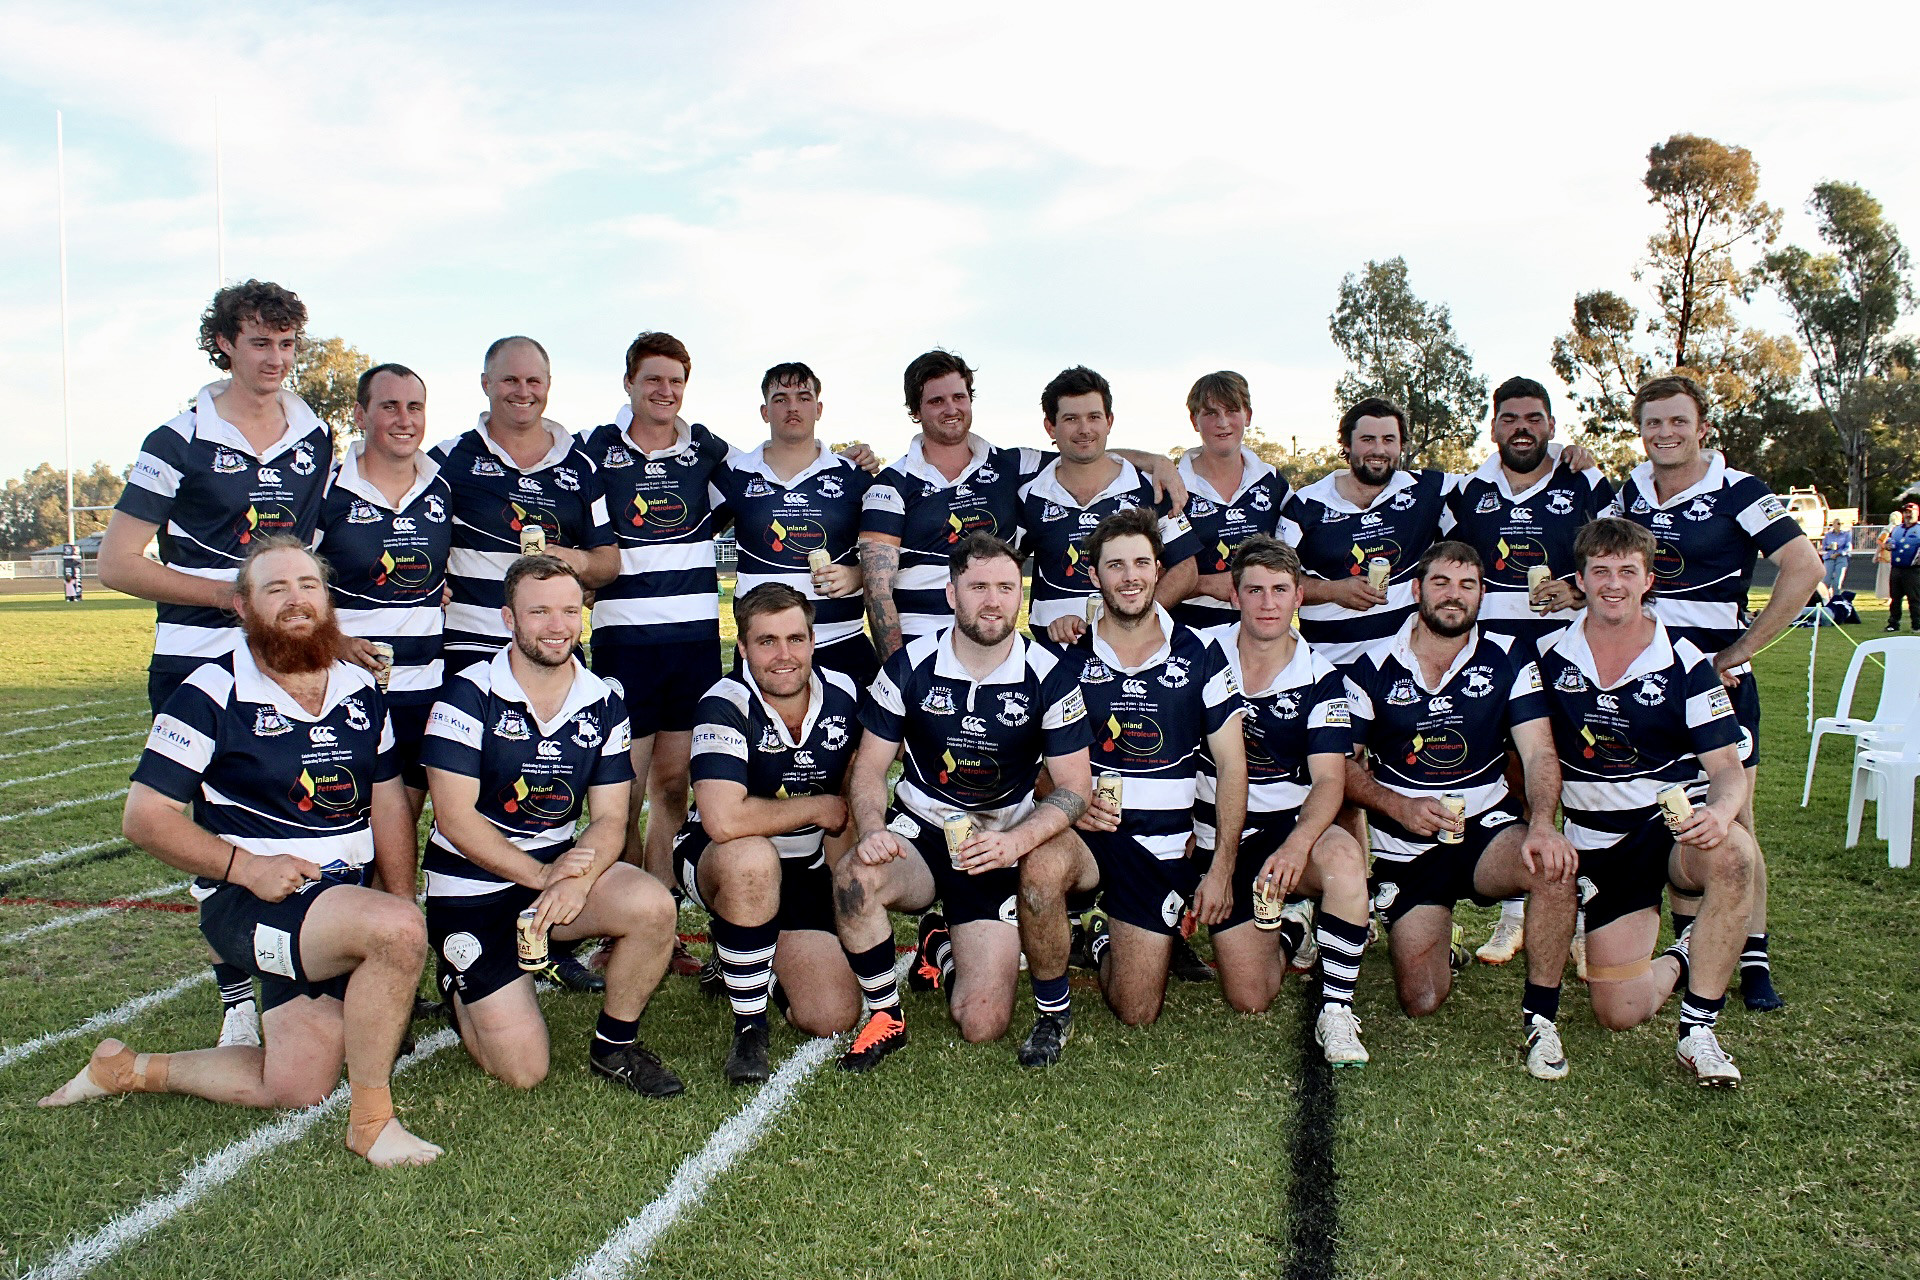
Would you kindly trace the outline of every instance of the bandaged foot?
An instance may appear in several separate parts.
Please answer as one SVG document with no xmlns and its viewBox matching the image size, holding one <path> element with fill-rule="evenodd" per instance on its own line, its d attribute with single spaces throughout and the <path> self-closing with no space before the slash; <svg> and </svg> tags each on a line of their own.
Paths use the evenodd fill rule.
<svg viewBox="0 0 1920 1280">
<path fill-rule="evenodd" d="M 109 1096 L 138 1092 L 167 1093 L 170 1054 L 137 1054 L 117 1039 L 106 1039 L 97 1046 L 85 1068 L 60 1088 L 38 1100 L 41 1107 L 57 1107 Z"/>
<path fill-rule="evenodd" d="M 389 1086 L 350 1086 L 350 1112 L 346 1146 L 378 1167 L 427 1164 L 442 1153 L 442 1149 L 413 1135 L 402 1126 L 394 1114 Z"/>
</svg>

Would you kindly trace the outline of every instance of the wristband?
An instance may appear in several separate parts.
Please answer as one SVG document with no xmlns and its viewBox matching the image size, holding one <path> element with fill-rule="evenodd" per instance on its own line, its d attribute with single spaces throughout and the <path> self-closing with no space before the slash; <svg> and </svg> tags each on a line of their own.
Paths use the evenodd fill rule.
<svg viewBox="0 0 1920 1280">
<path fill-rule="evenodd" d="M 222 883 L 231 883 L 230 876 L 231 871 L 238 852 L 237 846 L 229 842 L 230 853 L 229 862 L 221 879 Z"/>
</svg>

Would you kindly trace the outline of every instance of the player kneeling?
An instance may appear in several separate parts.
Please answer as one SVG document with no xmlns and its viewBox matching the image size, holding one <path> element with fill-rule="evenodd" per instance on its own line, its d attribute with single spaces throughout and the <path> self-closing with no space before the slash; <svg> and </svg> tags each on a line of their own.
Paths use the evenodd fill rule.
<svg viewBox="0 0 1920 1280">
<path fill-rule="evenodd" d="M 138 1054 L 117 1040 L 102 1041 L 85 1069 L 39 1103 L 56 1107 L 116 1093 L 168 1092 L 258 1108 L 303 1107 L 323 1101 L 346 1068 L 351 1094 L 348 1147 L 378 1166 L 428 1163 L 442 1150 L 408 1132 L 394 1116 L 389 1081 L 425 958 L 426 930 L 413 901 L 415 834 L 383 701 L 371 673 L 333 659 L 339 639 L 322 563 L 292 537 L 273 537 L 256 546 L 239 569 L 233 602 L 245 635 L 230 655 L 201 665 L 162 706 L 135 771 L 122 822 L 126 837 L 168 865 L 194 873 L 202 931 L 219 956 L 262 982 L 265 1045 Z M 378 866 L 387 893 L 364 887 L 369 862 Z"/>
<path fill-rule="evenodd" d="M 790 1022 L 808 1035 L 828 1036 L 851 1028 L 860 1012 L 860 989 L 836 939 L 828 844 L 835 862 L 844 851 L 848 812 L 841 793 L 856 747 L 859 694 L 850 677 L 813 666 L 813 603 L 789 585 L 766 582 L 733 603 L 742 669 L 715 684 L 699 702 L 689 761 L 696 807 L 672 847 L 679 884 L 712 915 L 711 935 L 735 1019 L 734 1039 L 723 1070 L 731 1084 L 761 1083 L 769 1078 L 767 1004 L 777 976 Z"/>
<path fill-rule="evenodd" d="M 532 1088 L 549 1072 L 549 1045 L 531 974 L 545 963 L 547 940 L 610 939 L 604 1004 L 588 1054 L 591 1071 L 650 1097 L 679 1094 L 683 1082 L 637 1038 L 637 1022 L 665 971 L 675 936 L 675 907 L 667 887 L 637 867 L 621 862 L 628 791 L 633 777 L 625 702 L 617 686 L 594 676 L 575 657 L 582 625 L 583 588 L 571 566 L 543 554 L 520 558 L 507 570 L 503 614 L 512 642 L 489 661 L 473 664 L 449 680 L 432 712 L 422 753 L 436 816 L 425 861 L 429 935 L 438 956 L 440 988 L 471 1057 L 489 1074 L 517 1088 Z M 576 840 L 574 830 L 584 811 L 592 821 Z"/>
<path fill-rule="evenodd" d="M 1590 994 L 1598 1021 L 1614 1030 L 1649 1022 L 1675 990 L 1682 990 L 1677 1060 L 1705 1086 L 1735 1087 L 1742 1074 L 1717 1041 L 1714 1026 L 1740 958 L 1755 888 L 1756 846 L 1737 818 L 1747 799 L 1748 774 L 1739 756 L 1741 729 L 1725 684 L 1709 659 L 1645 610 L 1656 549 L 1654 536 L 1640 525 L 1609 517 L 1584 526 L 1573 544 L 1581 588 L 1589 598 L 1584 616 L 1544 648 L 1539 661 L 1563 764 L 1566 835 L 1580 854 L 1580 886 L 1585 903 Z M 1660 957 L 1649 959 L 1658 936 L 1661 893 L 1667 885 L 1690 896 L 1705 894 L 1693 924 Z"/>
<path fill-rule="evenodd" d="M 1216 850 L 1215 779 L 1210 763 L 1201 775 L 1195 825 L 1196 857 L 1207 870 L 1202 892 L 1232 895 L 1229 913 L 1211 931 L 1223 989 L 1234 1009 L 1263 1013 L 1276 998 L 1290 963 L 1307 946 L 1305 921 L 1281 920 L 1281 904 L 1295 893 L 1319 902 L 1313 920 L 1322 973 L 1322 1002 L 1315 1033 L 1330 1064 L 1363 1065 L 1369 1060 L 1353 1010 L 1354 989 L 1367 936 L 1368 897 L 1365 859 L 1357 841 L 1334 822 L 1344 801 L 1345 763 L 1353 747 L 1344 679 L 1294 628 L 1302 566 L 1294 549 L 1263 534 L 1241 543 L 1231 562 L 1234 601 L 1241 621 L 1206 633 L 1221 647 L 1248 711 L 1243 720 L 1248 780 L 1246 828 L 1236 856 Z"/>
</svg>

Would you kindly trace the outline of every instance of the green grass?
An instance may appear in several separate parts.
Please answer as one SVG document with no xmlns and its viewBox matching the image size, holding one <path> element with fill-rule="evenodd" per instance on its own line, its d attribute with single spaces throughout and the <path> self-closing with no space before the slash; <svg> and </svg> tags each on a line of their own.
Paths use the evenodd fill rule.
<svg viewBox="0 0 1920 1280">
<path fill-rule="evenodd" d="M 1807 633 L 1794 632 L 1759 661 L 1767 696 L 1760 817 L 1771 866 L 1776 972 L 1789 1009 L 1765 1018 L 1732 1009 L 1721 1025 L 1748 1083 L 1733 1095 L 1698 1090 L 1672 1066 L 1672 1013 L 1631 1034 L 1602 1033 L 1570 981 L 1561 1019 L 1574 1072 L 1558 1086 L 1527 1079 L 1517 1057 L 1519 966 L 1469 971 L 1438 1015 L 1415 1024 L 1393 1008 L 1388 956 L 1369 952 L 1359 995 L 1373 1066 L 1337 1075 L 1341 1274 L 1352 1276 L 1887 1276 L 1920 1273 L 1920 1152 L 1913 872 L 1889 872 L 1881 842 L 1843 850 L 1846 745 L 1831 743 L 1810 810 L 1796 807 L 1804 758 Z M 1297 989 L 1266 1017 L 1234 1016 L 1212 988 L 1175 988 L 1158 1027 L 1126 1030 L 1078 985 L 1076 1036 L 1061 1067 L 1037 1076 L 1014 1066 L 1011 1043 L 966 1046 L 949 1030 L 937 997 L 909 997 L 913 1044 L 870 1078 L 818 1072 L 771 1131 L 658 1246 L 652 1272 L 684 1277 L 1281 1276 L 1288 1244 L 1289 1141 L 1301 1081 Z M 676 1167 L 748 1099 L 720 1078 L 728 1018 L 684 981 L 670 980 L 646 1017 L 643 1034 L 688 1078 L 688 1095 L 662 1104 L 628 1098 L 588 1078 L 581 1059 L 598 1002 L 561 993 L 544 997 L 556 1047 L 554 1076 L 530 1096 L 494 1086 L 452 1049 L 403 1077 L 395 1092 L 411 1125 L 449 1149 L 432 1168 L 381 1175 L 342 1151 L 340 1121 L 328 1119 L 97 1270 L 102 1277 L 540 1276 L 561 1274 L 664 1190 Z M 31 1104 L 83 1062 L 89 1037 L 0 1071 L 0 1274 L 19 1272 L 177 1182 L 191 1162 L 253 1132 L 271 1117 L 179 1098 L 135 1098 L 46 1113 Z M 134 754 L 151 621 L 150 607 L 103 594 L 74 609 L 49 596 L 0 599 L 0 729 L 45 725 L 1 741 L 0 782 Z M 0 948 L 0 1044 L 52 1031 L 197 971 L 204 952 L 189 915 L 136 910 Z M 5 896 L 99 900 L 180 879 L 145 855 L 113 847 L 79 861 L 3 875 Z M 0 825 L 0 862 L 116 836 L 119 805 L 108 802 Z M 158 1007 L 118 1033 L 143 1048 L 192 1048 L 216 1030 L 211 993 L 204 988 Z M 123 766 L 0 790 L 0 815 L 125 786 Z M 1822 633 L 1819 710 L 1831 708 L 1851 646 L 1832 628 Z M 0 906 L 0 935 L 62 914 L 52 907 Z M 99 697 L 128 703 L 21 719 L 31 709 Z M 776 1058 L 800 1043 L 776 1021 Z M 119 741 L 66 750 L 62 742 L 111 735 Z M 1480 935 L 1493 913 L 1462 910 Z M 1853 639 L 1879 634 L 1873 614 Z"/>
</svg>

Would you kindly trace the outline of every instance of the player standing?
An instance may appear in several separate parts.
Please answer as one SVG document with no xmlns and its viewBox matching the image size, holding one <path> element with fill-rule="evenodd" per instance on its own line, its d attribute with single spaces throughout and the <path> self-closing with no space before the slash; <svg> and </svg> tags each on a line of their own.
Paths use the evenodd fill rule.
<svg viewBox="0 0 1920 1280">
<path fill-rule="evenodd" d="M 1233 623 L 1237 616 L 1232 600 L 1231 562 L 1234 551 L 1247 539 L 1258 534 L 1277 536 L 1281 511 L 1290 492 L 1287 480 L 1244 444 L 1252 417 L 1250 390 L 1242 374 L 1221 370 L 1198 379 L 1188 393 L 1186 405 L 1192 425 L 1200 438 L 1200 447 L 1182 454 L 1177 469 L 1190 494 L 1185 513 L 1197 543 L 1197 579 L 1187 598 L 1169 608 L 1175 622 L 1200 630 Z"/>
</svg>

